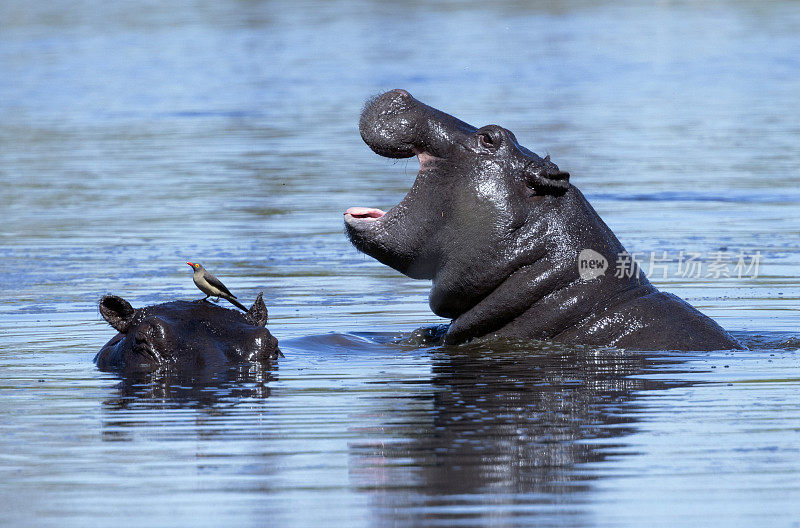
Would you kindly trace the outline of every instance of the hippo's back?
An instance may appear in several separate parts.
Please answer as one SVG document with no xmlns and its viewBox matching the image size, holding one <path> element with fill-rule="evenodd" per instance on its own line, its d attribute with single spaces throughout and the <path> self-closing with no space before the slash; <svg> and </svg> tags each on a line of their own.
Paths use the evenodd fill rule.
<svg viewBox="0 0 800 528">
<path fill-rule="evenodd" d="M 596 314 L 567 331 L 556 337 L 557 341 L 613 346 L 630 349 L 643 350 L 713 350 L 742 349 L 742 345 L 714 321 L 675 295 L 655 290 L 615 306 L 610 307 Z"/>
</svg>

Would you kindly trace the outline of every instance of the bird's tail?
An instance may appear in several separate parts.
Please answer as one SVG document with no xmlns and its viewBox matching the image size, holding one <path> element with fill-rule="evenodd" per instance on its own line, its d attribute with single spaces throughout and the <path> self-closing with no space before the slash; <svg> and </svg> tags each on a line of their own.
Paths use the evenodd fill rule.
<svg viewBox="0 0 800 528">
<path fill-rule="evenodd" d="M 234 298 L 231 296 L 227 296 L 229 297 L 225 297 L 229 302 L 238 308 L 248 313 L 248 309 L 242 304 Z"/>
</svg>

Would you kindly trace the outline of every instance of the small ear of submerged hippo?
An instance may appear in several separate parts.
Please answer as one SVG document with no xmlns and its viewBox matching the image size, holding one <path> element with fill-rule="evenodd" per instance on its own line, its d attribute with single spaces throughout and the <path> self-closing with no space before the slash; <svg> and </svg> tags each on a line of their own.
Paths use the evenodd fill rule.
<svg viewBox="0 0 800 528">
<path fill-rule="evenodd" d="M 245 316 L 252 325 L 265 327 L 268 321 L 268 311 L 263 301 L 263 292 L 260 292 L 252 306 L 245 315 Z"/>
<path fill-rule="evenodd" d="M 550 157 L 548 154 L 540 164 L 530 166 L 525 168 L 525 178 L 528 186 L 538 192 L 548 194 L 562 194 L 569 188 L 569 173 L 565 171 L 560 170 L 557 165 L 550 161 Z"/>
<path fill-rule="evenodd" d="M 99 305 L 99 309 L 102 316 L 112 327 L 123 333 L 127 330 L 134 316 L 135 311 L 131 305 L 127 301 L 120 297 L 112 295 L 108 295 L 101 298 Z"/>
</svg>

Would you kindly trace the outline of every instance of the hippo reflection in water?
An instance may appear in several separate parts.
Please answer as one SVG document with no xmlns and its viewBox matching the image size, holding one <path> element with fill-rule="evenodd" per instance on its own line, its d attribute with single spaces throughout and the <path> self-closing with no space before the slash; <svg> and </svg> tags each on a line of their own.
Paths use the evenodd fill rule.
<svg viewBox="0 0 800 528">
<path fill-rule="evenodd" d="M 630 274 L 602 273 L 589 281 L 580 276 L 578 264 L 580 251 L 591 250 L 613 264 L 625 249 L 576 187 L 569 183 L 569 174 L 519 144 L 512 132 L 493 124 L 479 129 L 420 102 L 403 90 L 392 90 L 368 102 L 361 115 L 360 132 L 367 145 L 379 155 L 394 158 L 418 157 L 421 168 L 407 197 L 389 211 L 355 206 L 345 212 L 346 231 L 356 248 L 412 278 L 433 280 L 429 304 L 436 314 L 453 320 L 444 338 L 446 343 L 458 343 L 486 335 L 652 350 L 661 349 L 700 350 L 741 348 L 738 342 L 713 321 L 676 296 L 658 291 L 637 267 Z"/>
<path fill-rule="evenodd" d="M 100 300 L 99 307 L 101 315 L 119 333 L 106 344 L 94 358 L 100 370 L 123 370 L 127 372 L 149 372 L 164 367 L 184 371 L 211 371 L 232 364 L 244 362 L 261 362 L 282 356 L 277 341 L 266 328 L 268 312 L 260 293 L 253 305 L 246 313 L 221 307 L 207 301 L 176 301 L 135 309 L 122 297 L 107 295 Z"/>
</svg>

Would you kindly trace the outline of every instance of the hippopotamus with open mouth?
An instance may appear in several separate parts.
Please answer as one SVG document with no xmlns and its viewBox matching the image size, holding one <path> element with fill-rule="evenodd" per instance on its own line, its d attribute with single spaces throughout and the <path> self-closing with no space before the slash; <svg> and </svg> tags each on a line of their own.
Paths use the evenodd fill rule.
<svg viewBox="0 0 800 528">
<path fill-rule="evenodd" d="M 95 361 L 99 369 L 131 372 L 152 372 L 162 367 L 183 372 L 208 372 L 224 366 L 246 362 L 262 362 L 282 356 L 277 340 L 267 329 L 268 312 L 260 293 L 255 302 L 246 313 L 221 307 L 207 301 L 176 301 L 135 309 L 123 298 L 111 295 L 104 296 L 98 304 L 102 317 L 119 332 L 96 354 Z"/>
<path fill-rule="evenodd" d="M 387 212 L 375 208 L 352 207 L 344 213 L 347 234 L 356 248 L 412 278 L 433 280 L 429 303 L 435 314 L 453 320 L 443 340 L 453 344 L 488 335 L 648 350 L 705 350 L 741 348 L 738 342 L 712 320 L 676 296 L 656 290 L 637 266 L 628 273 L 599 273 L 589 279 L 579 272 L 579 254 L 585 249 L 613 264 L 626 251 L 579 190 L 569 183 L 569 174 L 519 144 L 513 133 L 497 125 L 475 127 L 420 102 L 403 90 L 392 90 L 367 102 L 359 122 L 361 137 L 374 152 L 393 159 L 417 156 L 421 168 L 406 198 Z"/>
</svg>

